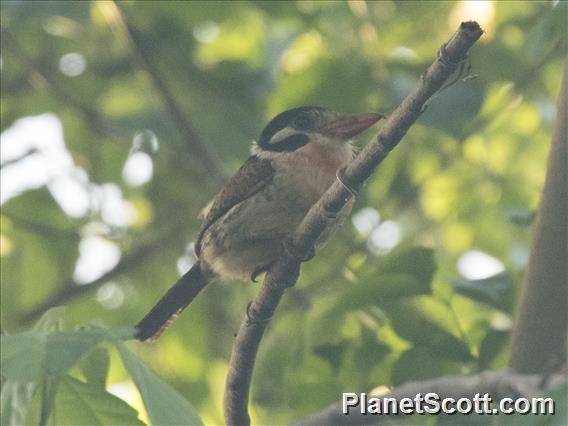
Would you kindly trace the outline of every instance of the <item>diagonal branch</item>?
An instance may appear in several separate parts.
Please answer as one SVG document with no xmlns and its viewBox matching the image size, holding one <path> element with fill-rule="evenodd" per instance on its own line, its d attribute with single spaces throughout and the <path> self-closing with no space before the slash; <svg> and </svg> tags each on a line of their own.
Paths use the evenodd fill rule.
<svg viewBox="0 0 568 426">
<path fill-rule="evenodd" d="M 449 41 L 441 47 L 437 58 L 422 76 L 420 82 L 409 96 L 397 107 L 376 136 L 338 175 L 338 179 L 309 211 L 278 259 L 269 270 L 259 293 L 247 308 L 247 314 L 241 324 L 233 346 L 225 389 L 224 404 L 225 421 L 229 425 L 249 425 L 250 421 L 247 407 L 252 374 L 257 351 L 265 329 L 279 303 L 285 289 L 294 285 L 299 275 L 301 259 L 305 259 L 326 228 L 333 225 L 333 220 L 354 194 L 393 148 L 397 145 L 414 122 L 418 119 L 430 97 L 437 92 L 465 58 L 469 49 L 481 36 L 483 32 L 476 22 L 463 22 L 459 29 Z"/>
<path fill-rule="evenodd" d="M 133 51 L 141 67 L 149 76 L 153 86 L 167 112 L 178 129 L 188 147 L 192 150 L 196 157 L 200 159 L 201 163 L 212 178 L 218 183 L 223 183 L 226 179 L 225 171 L 221 163 L 217 157 L 201 139 L 198 135 L 197 132 L 176 101 L 166 83 L 161 77 L 156 66 L 153 62 L 143 46 L 138 32 L 131 25 L 126 18 L 123 10 L 123 6 L 116 2 L 107 3 L 103 6 L 113 14 L 113 23 L 117 25 L 127 40 Z"/>
</svg>

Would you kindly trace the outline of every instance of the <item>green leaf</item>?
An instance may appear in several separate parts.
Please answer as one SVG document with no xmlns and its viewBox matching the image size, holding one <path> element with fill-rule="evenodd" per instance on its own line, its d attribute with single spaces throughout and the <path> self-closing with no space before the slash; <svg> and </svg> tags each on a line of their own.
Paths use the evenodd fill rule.
<svg viewBox="0 0 568 426">
<path fill-rule="evenodd" d="M 106 386 L 106 381 L 109 369 L 110 360 L 108 352 L 105 348 L 99 347 L 96 348 L 81 361 L 81 369 L 88 383 L 91 383 L 99 386 L 104 389 Z"/>
<path fill-rule="evenodd" d="M 94 348 L 105 336 L 102 332 L 94 330 L 81 330 L 74 332 L 61 332 L 48 334 L 35 331 L 31 331 L 9 336 L 1 336 L 1 343 L 2 347 L 1 356 L 2 365 L 1 370 L 3 375 L 10 379 L 21 381 L 36 381 L 47 375 L 62 374 L 69 370 L 79 359 L 83 355 Z"/>
<path fill-rule="evenodd" d="M 117 397 L 107 392 L 96 383 L 85 383 L 66 375 L 61 381 L 55 400 L 54 423 L 64 425 L 143 425 L 144 423 L 139 420 L 137 411 Z"/>
<path fill-rule="evenodd" d="M 456 336 L 457 332 L 454 318 L 447 306 L 435 298 L 428 296 L 419 296 L 413 298 L 402 300 L 384 307 L 390 318 L 392 328 L 403 338 L 413 343 L 418 347 L 427 347 L 431 353 L 443 359 L 466 362 L 470 362 L 473 358 L 466 343 Z"/>
<path fill-rule="evenodd" d="M 483 279 L 475 280 L 471 280 L 464 278 L 454 278 L 451 282 L 458 293 L 475 301 L 483 303 L 504 311 L 510 311 L 510 305 L 512 286 L 512 281 L 510 276 L 507 272 L 503 272 L 496 275 Z"/>
<path fill-rule="evenodd" d="M 203 424 L 194 407 L 184 397 L 153 373 L 130 352 L 124 343 L 115 340 L 115 344 L 119 351 L 125 366 L 129 372 L 139 391 L 152 425 L 201 425 Z"/>
<path fill-rule="evenodd" d="M 410 248 L 403 248 L 395 250 L 382 260 L 379 267 L 379 273 L 402 273 L 411 275 L 421 287 L 415 289 L 415 294 L 423 294 L 429 292 L 429 286 L 436 269 L 436 264 L 433 249 L 422 247 L 412 247 Z"/>
<path fill-rule="evenodd" d="M 32 382 L 28 383 L 22 383 L 11 380 L 7 380 L 2 386 L 0 400 L 0 424 L 4 425 L 17 426 L 26 424 L 26 419 L 36 384 Z"/>
<path fill-rule="evenodd" d="M 314 347 L 330 343 L 336 343 L 341 339 L 340 330 L 346 315 L 351 311 L 368 307 L 386 304 L 401 297 L 405 297 L 420 292 L 421 285 L 409 274 L 393 273 L 386 273 L 373 280 L 361 282 L 353 286 L 348 287 L 339 294 L 330 299 L 324 301 L 319 304 L 310 312 L 309 331 L 308 335 L 310 344 Z"/>
<path fill-rule="evenodd" d="M 568 6 L 565 1 L 561 1 L 547 11 L 537 22 L 527 35 L 525 39 L 525 45 L 523 50 L 528 58 L 532 63 L 536 64 L 545 59 L 555 48 L 560 55 L 561 51 L 566 49 L 565 44 L 559 48 L 557 44 L 562 40 L 566 38 L 566 17 L 568 14 Z"/>
<path fill-rule="evenodd" d="M 37 384 L 33 382 L 21 382 L 13 380 L 8 380 L 2 385 L 0 408 L 0 424 L 16 426 L 26 424 L 26 420 Z M 62 318 L 65 311 L 65 307 L 57 307 L 47 310 L 32 328 L 37 332 L 48 332 L 61 330 L 63 322 Z M 2 367 L 4 364 L 5 349 L 2 344 Z"/>
<path fill-rule="evenodd" d="M 459 81 L 443 90 L 436 93 L 430 100 L 424 112 L 419 119 L 420 122 L 443 131 L 449 135 L 459 139 L 465 136 L 465 130 L 470 122 L 476 117 L 480 110 L 484 100 L 485 95 L 482 83 L 476 80 L 465 81 Z M 396 91 L 400 101 L 406 95 L 408 91 L 413 85 L 415 80 L 399 74 L 392 77 L 393 90 Z"/>
<path fill-rule="evenodd" d="M 510 335 L 510 331 L 490 330 L 484 338 L 480 345 L 478 361 L 480 370 L 484 370 L 492 367 L 496 368 L 497 366 L 492 365 L 493 361 L 498 358 L 501 353 L 506 350 Z M 504 365 L 499 367 L 505 367 Z"/>
<path fill-rule="evenodd" d="M 1 336 L 0 340 L 1 354 L 1 371 L 3 376 L 7 378 L 26 382 L 29 381 L 39 380 L 42 376 L 45 363 L 45 345 L 42 341 L 41 334 L 32 332 L 26 332 L 18 335 L 6 336 Z"/>
<path fill-rule="evenodd" d="M 430 285 L 435 269 L 435 263 L 432 249 L 423 248 L 398 249 L 383 259 L 378 268 L 363 272 L 358 283 L 353 286 L 347 287 L 339 294 L 317 305 L 310 314 L 310 322 L 309 341 L 313 347 L 331 343 L 337 343 L 341 337 L 338 332 L 343 322 L 344 316 L 350 311 L 371 306 L 381 306 L 390 305 L 399 299 L 422 294 L 428 294 L 430 290 Z"/>
</svg>

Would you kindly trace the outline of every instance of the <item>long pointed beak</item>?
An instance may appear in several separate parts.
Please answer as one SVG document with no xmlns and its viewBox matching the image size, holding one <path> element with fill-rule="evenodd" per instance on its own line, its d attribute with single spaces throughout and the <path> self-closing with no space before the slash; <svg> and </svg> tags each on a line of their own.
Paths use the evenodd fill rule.
<svg viewBox="0 0 568 426">
<path fill-rule="evenodd" d="M 341 115 L 320 129 L 320 133 L 327 136 L 346 141 L 366 130 L 379 120 L 385 116 L 377 113 L 363 113 L 357 114 Z"/>
</svg>

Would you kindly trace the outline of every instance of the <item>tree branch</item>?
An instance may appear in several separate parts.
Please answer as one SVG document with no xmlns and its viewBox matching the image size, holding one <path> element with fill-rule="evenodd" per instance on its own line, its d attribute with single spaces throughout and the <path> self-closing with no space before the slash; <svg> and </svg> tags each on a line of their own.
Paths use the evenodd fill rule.
<svg viewBox="0 0 568 426">
<path fill-rule="evenodd" d="M 105 136 L 107 132 L 107 128 L 101 115 L 91 104 L 86 103 L 79 99 L 62 85 L 47 67 L 42 67 L 31 57 L 18 40 L 19 39 L 7 29 L 3 27 L 1 33 L 3 42 L 2 47 L 12 54 L 19 63 L 24 71 L 30 85 L 34 90 L 48 89 L 57 101 L 58 100 L 62 105 L 74 107 L 83 117 L 86 123 L 96 136 L 101 137 Z"/>
<path fill-rule="evenodd" d="M 79 285 L 73 280 L 60 284 L 55 291 L 44 300 L 34 307 L 18 316 L 19 321 L 26 323 L 36 319 L 47 310 L 53 307 L 61 305 L 96 290 L 104 284 L 116 277 L 139 267 L 148 261 L 148 258 L 159 250 L 160 244 L 151 243 L 138 248 L 130 253 L 122 259 L 115 267 L 98 278 L 84 285 Z"/>
<path fill-rule="evenodd" d="M 483 32 L 476 22 L 465 22 L 448 42 L 439 49 L 437 58 L 421 77 L 421 81 L 410 95 L 398 106 L 372 141 L 368 143 L 355 159 L 344 168 L 336 181 L 310 210 L 294 234 L 291 240 L 286 242 L 281 255 L 268 271 L 260 292 L 247 308 L 247 313 L 241 324 L 233 346 L 225 389 L 224 406 L 225 421 L 229 425 L 250 425 L 250 420 L 247 408 L 250 384 L 257 351 L 265 329 L 277 306 L 286 288 L 293 286 L 298 278 L 301 260 L 305 258 L 325 229 L 333 224 L 333 220 L 351 198 L 353 193 L 362 186 L 364 182 L 387 155 L 399 142 L 422 112 L 428 99 L 439 90 L 450 75 L 455 71 L 458 64 L 465 59 L 469 49 L 481 36 Z"/>
<path fill-rule="evenodd" d="M 556 369 L 558 365 L 566 362 L 566 341 L 568 326 L 568 225 L 568 179 L 566 167 L 568 155 L 568 65 L 565 64 L 563 83 L 558 101 L 556 126 L 548 161 L 547 173 L 534 231 L 534 235 L 525 283 L 512 340 L 510 366 L 517 371 L 524 373 L 543 373 Z"/>
<path fill-rule="evenodd" d="M 488 393 L 494 402 L 498 401 L 506 397 L 513 398 L 528 398 L 539 397 L 547 390 L 555 387 L 565 380 L 562 374 L 552 376 L 548 380 L 540 375 L 524 375 L 506 370 L 488 371 L 475 375 L 466 377 L 462 376 L 448 376 L 420 382 L 412 382 L 406 383 L 385 394 L 375 395 L 381 398 L 394 398 L 399 401 L 403 398 L 409 398 L 414 399 L 417 394 L 436 393 L 441 399 L 450 398 L 457 400 L 461 398 L 473 398 L 478 392 L 481 396 Z M 343 414 L 341 404 L 336 402 L 319 413 L 297 422 L 294 426 L 344 425 L 348 426 L 370 424 L 380 424 L 384 421 L 392 421 L 393 415 L 380 415 L 374 416 L 362 415 L 359 410 L 353 410 L 347 415 Z"/>
<path fill-rule="evenodd" d="M 215 154 L 211 151 L 207 145 L 203 143 L 197 132 L 176 101 L 164 80 L 160 77 L 159 72 L 142 45 L 138 32 L 131 26 L 126 18 L 122 6 L 116 1 L 112 3 L 108 3 L 103 7 L 110 7 L 114 6 L 116 14 L 116 20 L 129 43 L 142 69 L 148 74 L 155 89 L 163 105 L 182 136 L 185 142 L 191 149 L 210 176 L 218 183 L 223 183 L 226 179 L 224 167 Z"/>
<path fill-rule="evenodd" d="M 34 307 L 29 310 L 22 313 L 17 317 L 18 321 L 25 323 L 35 320 L 48 309 L 61 305 L 95 291 L 104 284 L 113 279 L 134 270 L 138 269 L 143 265 L 148 262 L 149 258 L 161 252 L 166 243 L 170 243 L 178 238 L 180 234 L 180 224 L 173 222 L 171 227 L 166 228 L 162 230 L 157 234 L 141 243 L 123 256 L 115 267 L 98 278 L 84 285 L 79 285 L 71 279 L 69 279 L 57 285 L 55 290 L 42 301 Z"/>
</svg>

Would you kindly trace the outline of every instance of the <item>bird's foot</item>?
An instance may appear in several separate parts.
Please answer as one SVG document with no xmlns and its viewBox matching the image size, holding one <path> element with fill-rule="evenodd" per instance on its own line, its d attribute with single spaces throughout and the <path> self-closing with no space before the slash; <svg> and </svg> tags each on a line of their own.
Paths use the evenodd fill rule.
<svg viewBox="0 0 568 426">
<path fill-rule="evenodd" d="M 315 247 L 310 247 L 307 252 L 308 253 L 303 254 L 298 252 L 298 251 L 294 246 L 291 240 L 290 239 L 283 241 L 283 246 L 288 255 L 289 255 L 295 259 L 300 262 L 306 262 L 312 259 L 315 255 Z"/>
<path fill-rule="evenodd" d="M 247 321 L 248 325 L 261 325 L 269 323 L 272 318 L 272 317 L 265 318 L 261 318 L 251 309 L 253 302 L 249 302 L 247 305 L 246 309 L 246 313 Z"/>
</svg>

